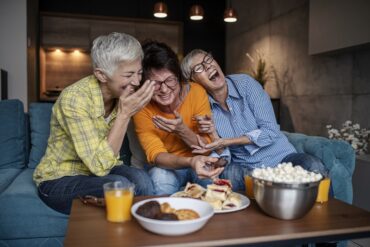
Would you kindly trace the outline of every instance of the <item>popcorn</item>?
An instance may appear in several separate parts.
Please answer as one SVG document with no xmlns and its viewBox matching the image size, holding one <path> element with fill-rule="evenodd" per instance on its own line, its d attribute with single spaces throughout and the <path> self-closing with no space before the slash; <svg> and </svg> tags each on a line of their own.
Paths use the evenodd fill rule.
<svg viewBox="0 0 370 247">
<path fill-rule="evenodd" d="M 253 170 L 252 175 L 253 177 L 269 181 L 280 183 L 287 183 L 291 184 L 296 183 L 304 183 L 315 182 L 320 180 L 324 177 L 320 174 L 308 171 L 304 169 L 299 165 L 295 166 L 290 162 L 288 163 L 283 163 L 279 164 L 274 168 L 269 167 L 265 168 L 257 168 Z"/>
</svg>

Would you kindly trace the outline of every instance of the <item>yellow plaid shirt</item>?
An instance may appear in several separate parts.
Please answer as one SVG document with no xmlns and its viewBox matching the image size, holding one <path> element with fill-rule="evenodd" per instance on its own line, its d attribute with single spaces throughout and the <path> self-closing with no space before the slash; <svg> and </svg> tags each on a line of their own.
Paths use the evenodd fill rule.
<svg viewBox="0 0 370 247">
<path fill-rule="evenodd" d="M 113 110 L 107 122 L 104 118 L 105 110 L 101 91 L 97 79 L 93 76 L 88 76 L 64 89 L 53 107 L 50 125 L 50 134 L 47 149 L 45 154 L 41 161 L 34 171 L 33 178 L 37 185 L 44 181 L 56 179 L 64 176 L 89 175 L 103 176 L 108 174 L 113 167 L 122 163 L 114 153 L 107 141 L 107 136 L 116 117 L 117 109 Z"/>
</svg>

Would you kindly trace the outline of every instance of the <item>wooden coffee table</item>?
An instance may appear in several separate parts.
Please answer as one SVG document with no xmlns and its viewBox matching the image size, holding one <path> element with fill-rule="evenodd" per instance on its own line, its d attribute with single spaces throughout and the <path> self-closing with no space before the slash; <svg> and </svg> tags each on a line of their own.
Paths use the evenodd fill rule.
<svg viewBox="0 0 370 247">
<path fill-rule="evenodd" d="M 303 218 L 289 221 L 276 219 L 265 215 L 259 208 L 253 199 L 250 206 L 243 210 L 231 213 L 214 215 L 201 230 L 188 235 L 172 237 L 157 235 L 143 229 L 135 219 L 124 223 L 111 223 L 106 220 L 105 209 L 84 204 L 78 200 L 74 200 L 64 244 L 66 246 L 187 246 L 210 246 L 247 245 L 272 246 L 277 245 L 284 246 L 291 244 L 343 240 L 366 237 L 370 237 L 370 213 L 356 207 L 331 198 L 326 204 L 316 203 L 311 211 Z M 136 197 L 135 201 L 143 200 L 150 197 Z"/>
</svg>

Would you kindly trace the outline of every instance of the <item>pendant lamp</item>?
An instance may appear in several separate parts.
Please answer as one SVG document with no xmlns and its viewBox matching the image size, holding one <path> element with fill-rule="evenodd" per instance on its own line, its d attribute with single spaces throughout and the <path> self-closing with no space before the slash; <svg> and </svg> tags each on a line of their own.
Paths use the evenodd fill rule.
<svg viewBox="0 0 370 247">
<path fill-rule="evenodd" d="M 230 1 L 228 1 L 228 7 L 224 12 L 224 21 L 227 22 L 236 22 L 237 20 L 237 13 L 235 9 L 233 8 L 232 7 Z"/>
<path fill-rule="evenodd" d="M 167 17 L 167 5 L 163 2 L 157 2 L 154 6 L 154 16 L 157 18 L 163 18 Z"/>
<path fill-rule="evenodd" d="M 204 15 L 204 11 L 201 5 L 196 5 L 198 4 L 191 6 L 190 11 L 190 19 L 192 20 L 199 21 L 197 20 L 202 20 Z"/>
</svg>

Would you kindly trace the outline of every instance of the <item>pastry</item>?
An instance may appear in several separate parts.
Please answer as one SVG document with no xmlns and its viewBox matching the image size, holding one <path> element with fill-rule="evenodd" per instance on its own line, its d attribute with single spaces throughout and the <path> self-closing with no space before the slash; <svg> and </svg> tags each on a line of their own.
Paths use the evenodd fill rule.
<svg viewBox="0 0 370 247">
<path fill-rule="evenodd" d="M 223 203 L 222 205 L 222 209 L 230 209 L 239 208 L 241 205 L 241 200 L 239 195 L 235 193 L 231 193 L 228 197 Z"/>
<path fill-rule="evenodd" d="M 188 182 L 184 190 L 185 193 L 190 197 L 196 199 L 200 199 L 203 195 L 205 193 L 205 189 L 201 186 L 195 183 L 190 183 Z"/>
<path fill-rule="evenodd" d="M 199 214 L 193 210 L 189 209 L 178 209 L 180 210 L 176 210 L 175 213 L 177 216 L 179 220 L 189 220 L 193 219 L 200 218 Z"/>
<path fill-rule="evenodd" d="M 209 199 L 211 199 L 211 198 L 223 201 L 226 200 L 227 196 L 232 192 L 231 188 L 227 185 L 221 185 L 211 184 L 207 186 L 207 189 L 205 197 Z"/>
</svg>

